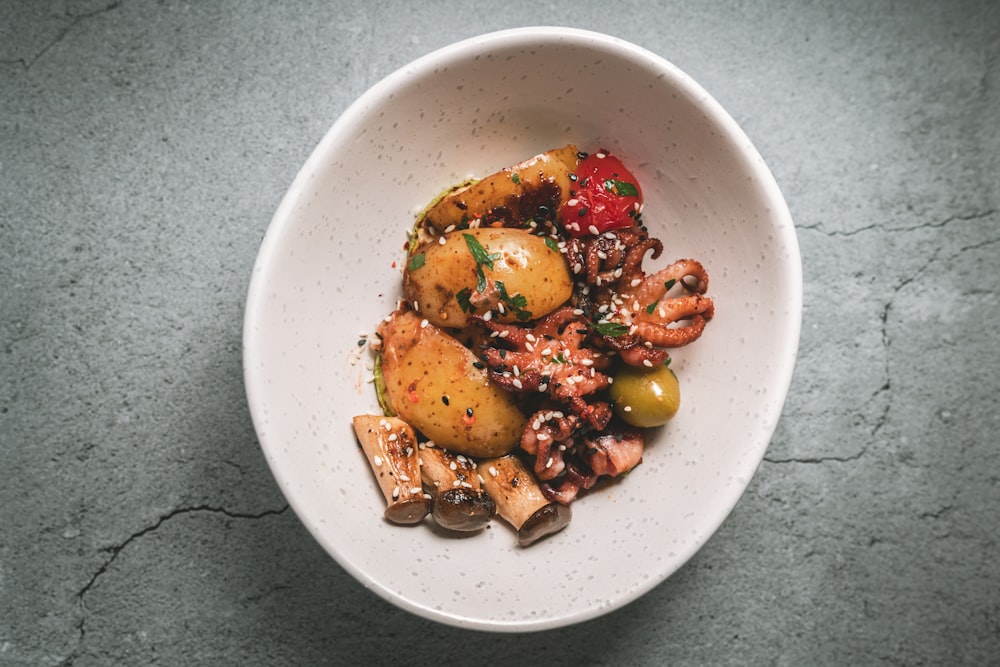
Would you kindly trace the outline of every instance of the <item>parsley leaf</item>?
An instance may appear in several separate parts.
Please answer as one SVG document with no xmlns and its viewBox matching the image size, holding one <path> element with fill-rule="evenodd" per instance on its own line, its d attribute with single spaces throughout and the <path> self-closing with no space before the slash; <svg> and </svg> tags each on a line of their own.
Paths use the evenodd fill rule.
<svg viewBox="0 0 1000 667">
<path fill-rule="evenodd" d="M 594 329 L 599 335 L 613 337 L 618 337 L 624 335 L 628 332 L 629 328 L 628 326 L 618 323 L 605 321 L 594 323 L 592 325 Z"/>
<path fill-rule="evenodd" d="M 519 293 L 512 297 L 507 292 L 505 285 L 502 281 L 496 281 L 496 285 L 503 302 L 510 307 L 519 321 L 525 321 L 531 319 L 532 313 L 524 308 L 527 304 L 527 300 L 525 296 Z"/>
<path fill-rule="evenodd" d="M 487 284 L 483 269 L 484 266 L 492 270 L 494 261 L 500 257 L 499 253 L 490 254 L 480 243 L 475 236 L 465 233 L 463 237 L 476 263 L 477 283 L 477 291 L 481 293 L 485 292 Z"/>
<path fill-rule="evenodd" d="M 469 287 L 465 287 L 456 294 L 456 299 L 462 311 L 466 313 L 470 312 L 474 312 L 474 307 L 471 303 L 470 299 L 471 295 L 471 290 Z"/>
<path fill-rule="evenodd" d="M 517 173 L 513 173 L 511 176 L 511 180 L 515 185 L 519 185 L 521 182 L 519 175 Z"/>
<path fill-rule="evenodd" d="M 412 272 L 424 266 L 425 262 L 425 256 L 423 253 L 419 253 L 412 256 L 409 261 L 407 266 L 407 270 Z"/>
</svg>

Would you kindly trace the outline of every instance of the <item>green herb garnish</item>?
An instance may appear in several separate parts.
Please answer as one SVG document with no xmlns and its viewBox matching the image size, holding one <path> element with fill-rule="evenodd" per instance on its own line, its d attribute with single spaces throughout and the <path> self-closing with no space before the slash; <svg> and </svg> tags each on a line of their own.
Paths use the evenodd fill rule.
<svg viewBox="0 0 1000 667">
<path fill-rule="evenodd" d="M 465 287 L 456 294 L 456 299 L 463 312 L 468 313 L 474 311 L 474 307 L 471 303 L 470 299 L 471 295 L 471 290 L 469 287 Z"/>
<path fill-rule="evenodd" d="M 558 244 L 556 240 L 550 237 L 544 237 L 544 241 L 547 246 L 552 250 L 556 252 L 560 252 Z"/>
<path fill-rule="evenodd" d="M 614 192 L 620 196 L 627 196 L 638 197 L 639 193 L 638 189 L 633 183 L 622 181 L 615 179 L 606 179 L 603 184 L 604 188 L 610 192 Z"/>
<path fill-rule="evenodd" d="M 411 272 L 416 270 L 424 266 L 425 262 L 425 256 L 423 253 L 419 253 L 412 256 L 409 261 L 407 265 L 407 270 Z"/>
<path fill-rule="evenodd" d="M 513 173 L 511 176 L 511 180 L 515 185 L 519 185 L 521 182 L 519 175 L 517 173 Z"/>
<path fill-rule="evenodd" d="M 624 335 L 628 332 L 629 327 L 620 323 L 601 321 L 602 322 L 593 323 L 592 325 L 595 331 L 602 336 L 617 337 Z"/>
<path fill-rule="evenodd" d="M 463 234 L 466 243 L 476 263 L 477 283 L 477 291 L 481 293 L 485 292 L 487 284 L 483 269 L 484 266 L 492 270 L 494 261 L 500 257 L 499 253 L 490 254 L 479 242 L 476 237 L 470 234 Z"/>
<path fill-rule="evenodd" d="M 527 304 L 527 298 L 519 293 L 511 297 L 508 293 L 504 284 L 502 281 L 496 281 L 495 283 L 500 294 L 502 301 L 512 310 L 519 321 L 525 321 L 531 319 L 532 313 L 524 308 Z"/>
</svg>

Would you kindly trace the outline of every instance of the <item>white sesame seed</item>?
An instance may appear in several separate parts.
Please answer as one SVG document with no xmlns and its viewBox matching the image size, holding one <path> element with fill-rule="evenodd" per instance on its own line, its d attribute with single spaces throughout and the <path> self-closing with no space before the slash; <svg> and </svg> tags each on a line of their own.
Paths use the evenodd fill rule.
<svg viewBox="0 0 1000 667">
<path fill-rule="evenodd" d="M 605 252 L 598 250 L 597 255 L 600 259 L 605 260 L 609 257 L 607 255 Z"/>
<path fill-rule="evenodd" d="M 456 227 L 453 223 L 445 228 L 445 233 L 449 233 L 455 230 Z"/>
<path fill-rule="evenodd" d="M 515 364 L 512 369 L 515 377 L 519 377 L 520 375 L 520 371 L 519 366 Z"/>
<path fill-rule="evenodd" d="M 579 203 L 578 199 L 574 198 L 570 198 L 566 203 L 567 206 L 577 206 Z"/>
<path fill-rule="evenodd" d="M 642 279 L 638 278 L 634 278 L 630 283 L 630 287 L 635 287 L 641 284 L 642 283 Z"/>
<path fill-rule="evenodd" d="M 602 152 L 599 152 L 595 154 L 598 159 L 604 159 L 606 156 L 606 154 Z"/>
<path fill-rule="evenodd" d="M 504 338 L 508 337 L 509 333 L 510 333 L 509 330 L 504 330 L 500 332 L 499 336 L 500 338 Z"/>
<path fill-rule="evenodd" d="M 536 438 L 540 441 L 546 441 L 550 439 L 550 438 L 547 434 L 543 433 L 538 433 Z"/>
<path fill-rule="evenodd" d="M 457 470 L 457 463 L 454 461 L 450 461 L 449 466 L 450 470 L 454 471 Z"/>
<path fill-rule="evenodd" d="M 420 309 L 419 304 L 416 300 L 414 300 L 412 305 L 415 312 L 419 312 Z"/>
<path fill-rule="evenodd" d="M 485 321 L 490 321 L 492 318 L 492 311 L 487 311 L 481 318 Z"/>
<path fill-rule="evenodd" d="M 594 364 L 593 360 L 589 359 L 590 358 L 585 358 L 581 360 L 581 364 L 585 366 L 591 366 Z"/>
<path fill-rule="evenodd" d="M 577 308 L 572 311 L 574 315 L 575 315 L 579 316 L 584 314 L 584 311 L 581 309 Z"/>
<path fill-rule="evenodd" d="M 614 276 L 616 279 L 621 277 L 623 272 L 623 268 L 619 267 L 614 271 Z"/>
<path fill-rule="evenodd" d="M 525 342 L 525 347 L 527 351 L 532 352 L 534 351 L 534 346 L 529 342 Z"/>
<path fill-rule="evenodd" d="M 382 466 L 383 462 L 383 460 L 380 456 L 376 455 L 373 458 L 373 460 L 374 464 L 378 467 Z"/>
<path fill-rule="evenodd" d="M 573 269 L 574 274 L 578 274 L 582 271 L 582 267 L 583 268 L 581 263 L 578 262 L 574 264 Z"/>
<path fill-rule="evenodd" d="M 588 230 L 591 234 L 595 236 L 599 234 L 599 232 L 598 228 L 594 225 L 589 225 Z"/>
<path fill-rule="evenodd" d="M 647 367 L 652 367 L 653 365 L 653 363 L 648 359 L 644 359 L 643 361 L 643 365 Z"/>
<path fill-rule="evenodd" d="M 458 487 L 461 485 L 461 481 L 457 479 L 453 481 L 452 486 L 454 487 Z"/>
<path fill-rule="evenodd" d="M 410 489 L 410 493 L 415 495 L 420 494 L 422 493 L 423 489 L 420 487 L 411 487 Z"/>
<path fill-rule="evenodd" d="M 538 387 L 538 391 L 541 393 L 545 393 L 546 392 L 548 388 L 548 384 L 546 383 L 540 383 Z"/>
<path fill-rule="evenodd" d="M 394 500 L 398 499 L 398 498 L 400 494 L 400 487 L 396 486 L 393 490 L 392 495 L 392 499 Z"/>
<path fill-rule="evenodd" d="M 628 405 L 624 406 L 623 407 L 623 411 L 626 412 L 630 412 L 632 411 L 632 407 Z"/>
<path fill-rule="evenodd" d="M 473 488 L 471 483 L 467 482 L 461 482 L 461 486 L 465 488 Z"/>
<path fill-rule="evenodd" d="M 427 319 L 423 319 L 420 324 L 421 329 L 422 328 L 426 328 L 428 326 L 429 322 Z"/>
<path fill-rule="evenodd" d="M 387 440 L 390 442 L 394 442 L 398 439 L 398 435 L 396 433 L 392 433 L 388 436 Z"/>
<path fill-rule="evenodd" d="M 397 476 L 399 480 L 408 482 L 410 481 L 410 477 L 405 474 L 401 473 Z"/>
<path fill-rule="evenodd" d="M 595 282 L 596 286 L 601 286 L 602 282 L 602 278 L 599 276 L 597 276 Z"/>
<path fill-rule="evenodd" d="M 518 389 L 522 389 L 523 387 L 522 383 L 519 379 L 515 378 L 514 378 L 512 382 L 513 386 L 517 388 Z"/>
<path fill-rule="evenodd" d="M 553 462 L 553 458 L 551 457 L 549 457 L 546 463 L 545 468 L 549 468 L 552 466 Z"/>
</svg>

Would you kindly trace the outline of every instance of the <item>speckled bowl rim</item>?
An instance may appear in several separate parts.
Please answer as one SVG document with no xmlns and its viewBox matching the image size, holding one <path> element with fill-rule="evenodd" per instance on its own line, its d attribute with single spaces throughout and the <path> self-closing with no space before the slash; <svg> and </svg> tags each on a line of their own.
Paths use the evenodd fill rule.
<svg viewBox="0 0 1000 667">
<path fill-rule="evenodd" d="M 755 176 L 766 193 L 776 235 L 788 254 L 789 297 L 788 309 L 799 315 L 790 320 L 784 333 L 790 345 L 778 369 L 771 396 L 779 406 L 769 421 L 770 429 L 752 456 L 755 465 L 742 486 L 706 528 L 708 537 L 718 529 L 745 491 L 770 442 L 790 386 L 798 350 L 802 307 L 802 274 L 798 244 L 788 208 L 774 178 L 744 132 L 719 103 L 688 75 L 660 56 L 627 41 L 601 33 L 573 28 L 541 26 L 497 31 L 466 39 L 436 50 L 405 65 L 372 86 L 340 115 L 306 161 L 277 208 L 262 242 L 247 296 L 243 331 L 245 388 L 251 415 L 265 454 L 275 447 L 261 431 L 262 380 L 254 369 L 258 350 L 253 325 L 262 314 L 262 266 L 266 265 L 280 238 L 285 234 L 291 213 L 306 190 L 308 177 L 326 159 L 330 145 L 338 141 L 341 135 L 364 119 L 370 108 L 382 102 L 389 92 L 412 78 L 425 75 L 437 68 L 469 58 L 487 50 L 566 41 L 585 45 L 660 70 L 661 77 L 695 101 L 706 116 L 739 144 L 747 162 L 755 165 Z M 294 489 L 272 466 L 272 472 L 292 508 L 321 545 L 351 575 L 382 598 L 410 612 L 442 623 L 470 629 L 506 632 L 536 631 L 561 627 L 597 617 L 628 604 L 658 586 L 684 564 L 704 545 L 704 541 L 691 541 L 675 560 L 677 566 L 656 575 L 605 605 L 547 618 L 521 619 L 507 623 L 461 617 L 404 599 L 371 578 L 364 568 L 340 557 L 337 546 L 305 520 Z"/>
</svg>

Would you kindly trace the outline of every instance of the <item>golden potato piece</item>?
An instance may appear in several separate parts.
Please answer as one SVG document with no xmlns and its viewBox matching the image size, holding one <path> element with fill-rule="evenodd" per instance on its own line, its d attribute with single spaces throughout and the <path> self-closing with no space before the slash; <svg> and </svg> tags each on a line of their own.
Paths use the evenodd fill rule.
<svg viewBox="0 0 1000 667">
<path fill-rule="evenodd" d="M 398 310 L 380 324 L 378 332 L 382 339 L 381 368 L 386 394 L 393 410 L 397 415 L 439 445 L 453 451 L 475 457 L 498 456 L 510 451 L 519 441 L 526 419 L 507 392 L 493 384 L 473 353 L 443 331 L 411 311 Z"/>
<path fill-rule="evenodd" d="M 485 218 L 484 222 L 501 219 L 515 223 L 526 222 L 534 218 L 553 219 L 561 207 L 570 197 L 571 175 L 577 167 L 577 148 L 573 144 L 548 151 L 482 179 L 460 187 L 446 194 L 428 208 L 419 224 L 425 224 L 440 233 L 448 232 L 452 226 L 459 227 L 473 219 Z"/>
<path fill-rule="evenodd" d="M 468 325 L 470 315 L 493 311 L 492 316 L 504 322 L 515 322 L 537 319 L 555 310 L 571 297 L 573 283 L 565 258 L 557 249 L 548 245 L 545 239 L 521 229 L 481 228 L 448 233 L 442 237 L 443 243 L 431 242 L 412 255 L 403 278 L 403 289 L 408 302 L 415 305 L 421 314 L 437 327 L 462 328 Z"/>
</svg>

